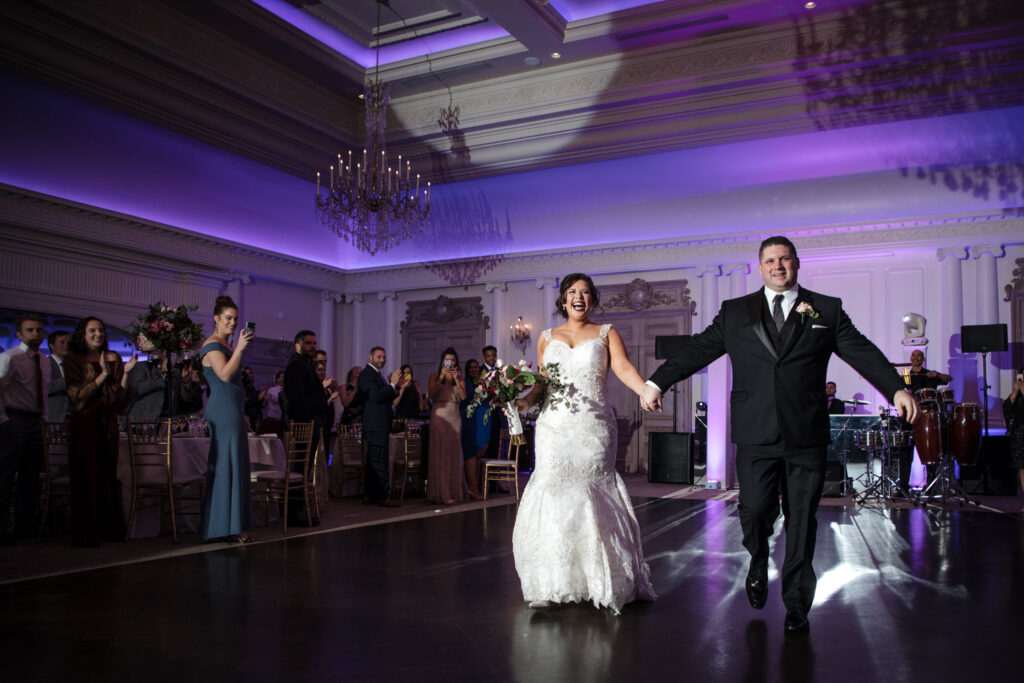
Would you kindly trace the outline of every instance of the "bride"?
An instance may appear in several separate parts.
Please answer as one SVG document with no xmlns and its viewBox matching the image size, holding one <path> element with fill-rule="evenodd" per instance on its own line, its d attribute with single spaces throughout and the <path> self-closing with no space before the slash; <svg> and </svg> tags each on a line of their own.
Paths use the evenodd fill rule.
<svg viewBox="0 0 1024 683">
<path fill-rule="evenodd" d="M 513 532 L 513 553 L 525 600 L 535 609 L 558 603 L 589 601 L 618 613 L 623 605 L 636 599 L 655 599 L 641 545 L 640 530 L 624 484 L 615 469 L 617 430 L 607 394 L 608 366 L 627 387 L 639 394 L 645 382 L 629 360 L 620 336 L 611 326 L 591 323 L 588 316 L 599 303 L 599 292 L 588 275 L 575 272 L 562 279 L 557 311 L 569 320 L 561 326 L 543 332 L 538 345 L 538 367 L 557 362 L 568 401 L 550 400 L 543 408 L 536 422 L 535 470 L 524 492 Z M 544 390 L 540 383 L 517 405 L 522 411 L 540 399 Z"/>
</svg>

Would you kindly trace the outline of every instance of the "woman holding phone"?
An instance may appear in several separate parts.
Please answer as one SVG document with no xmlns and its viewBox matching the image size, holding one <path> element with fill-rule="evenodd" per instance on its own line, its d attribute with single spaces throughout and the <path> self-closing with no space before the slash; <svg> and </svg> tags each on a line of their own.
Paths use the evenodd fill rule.
<svg viewBox="0 0 1024 683">
<path fill-rule="evenodd" d="M 118 415 L 126 408 L 132 395 L 128 385 L 128 374 L 138 361 L 134 354 L 124 365 L 119 355 L 108 349 L 106 329 L 102 320 L 90 316 L 79 320 L 70 342 L 70 352 L 65 358 L 64 365 L 69 405 L 69 462 L 72 545 L 79 547 L 96 547 L 103 541 L 124 541 L 126 537 L 121 497 L 121 486 L 117 476 L 119 448 Z"/>
<path fill-rule="evenodd" d="M 427 498 L 447 506 L 463 500 L 463 477 L 461 431 L 460 401 L 465 398 L 465 386 L 459 369 L 458 356 L 454 348 L 448 347 L 442 353 L 438 372 L 429 377 L 428 396 L 433 401 L 429 429 L 429 446 Z"/>
<path fill-rule="evenodd" d="M 247 532 L 252 526 L 250 487 L 250 467 L 246 419 L 244 411 L 245 393 L 241 378 L 243 352 L 252 340 L 253 333 L 249 327 L 241 331 L 233 351 L 229 345 L 229 339 L 238 325 L 238 307 L 229 296 L 218 296 L 214 310 L 214 333 L 204 342 L 199 355 L 210 391 L 205 413 L 210 429 L 210 446 L 203 507 L 202 535 L 205 540 L 222 539 L 232 543 L 251 543 L 253 538 Z"/>
</svg>

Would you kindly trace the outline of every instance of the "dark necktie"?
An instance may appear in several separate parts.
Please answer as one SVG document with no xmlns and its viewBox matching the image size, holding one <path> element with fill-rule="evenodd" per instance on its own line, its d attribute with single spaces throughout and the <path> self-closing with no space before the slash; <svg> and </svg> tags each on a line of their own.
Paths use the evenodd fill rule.
<svg viewBox="0 0 1024 683">
<path fill-rule="evenodd" d="M 41 413 L 44 408 L 44 397 L 42 383 L 42 377 L 40 361 L 40 355 L 37 350 L 33 357 L 35 368 L 35 384 L 37 403 L 37 407 Z"/>
<path fill-rule="evenodd" d="M 782 329 L 785 323 L 785 318 L 782 309 L 782 302 L 784 299 L 784 294 L 777 294 L 774 298 L 772 315 L 777 331 L 781 332 Z"/>
</svg>

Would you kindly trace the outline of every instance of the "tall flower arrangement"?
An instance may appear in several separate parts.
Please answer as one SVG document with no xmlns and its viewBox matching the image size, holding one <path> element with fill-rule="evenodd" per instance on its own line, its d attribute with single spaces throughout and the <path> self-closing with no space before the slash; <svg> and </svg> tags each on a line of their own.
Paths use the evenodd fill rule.
<svg viewBox="0 0 1024 683">
<path fill-rule="evenodd" d="M 183 305 L 174 308 L 166 305 L 162 302 L 157 302 L 149 307 L 148 311 L 140 315 L 129 325 L 136 346 L 139 350 L 150 353 L 154 351 L 165 351 L 169 354 L 181 353 L 197 347 L 203 340 L 203 329 L 201 324 L 193 323 L 188 313 L 197 310 L 197 306 L 187 307 Z"/>
</svg>

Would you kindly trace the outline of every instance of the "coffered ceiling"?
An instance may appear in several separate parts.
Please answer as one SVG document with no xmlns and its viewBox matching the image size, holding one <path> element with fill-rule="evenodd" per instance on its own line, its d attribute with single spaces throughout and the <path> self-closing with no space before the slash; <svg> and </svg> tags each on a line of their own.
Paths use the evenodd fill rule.
<svg viewBox="0 0 1024 683">
<path fill-rule="evenodd" d="M 870 0 L 822 0 L 811 10 L 796 0 L 392 0 L 379 6 L 374 0 L 23 0 L 0 5 L 3 65 L 159 125 L 307 180 L 338 152 L 361 145 L 361 83 L 378 72 L 392 87 L 388 145 L 441 182 L 669 150 L 1007 106 L 1024 101 L 1024 5 L 1017 0 L 874 2 Z M 458 106 L 459 126 L 445 131 L 437 124 L 441 108 Z"/>
</svg>

